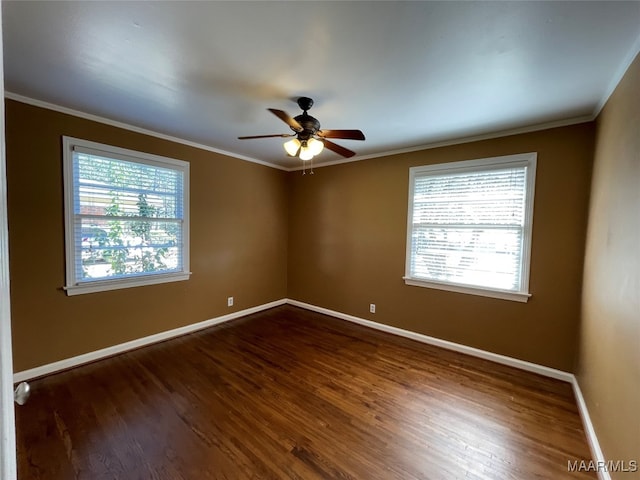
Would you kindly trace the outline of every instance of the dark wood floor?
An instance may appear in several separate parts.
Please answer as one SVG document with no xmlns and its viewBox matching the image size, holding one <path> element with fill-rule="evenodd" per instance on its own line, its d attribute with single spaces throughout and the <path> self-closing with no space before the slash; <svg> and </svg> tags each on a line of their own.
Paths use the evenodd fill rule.
<svg viewBox="0 0 640 480">
<path fill-rule="evenodd" d="M 567 462 L 591 458 L 570 385 L 566 383 L 404 339 L 289 306 L 285 306 L 32 382 L 32 399 L 17 411 L 19 479 L 149 480 L 202 479 L 405 479 L 518 479 L 596 478 L 594 473 L 568 472 Z"/>
</svg>

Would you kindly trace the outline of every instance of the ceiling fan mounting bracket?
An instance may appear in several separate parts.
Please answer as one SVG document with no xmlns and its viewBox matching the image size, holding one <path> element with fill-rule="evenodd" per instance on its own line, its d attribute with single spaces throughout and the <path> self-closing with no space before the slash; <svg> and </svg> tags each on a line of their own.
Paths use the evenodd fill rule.
<svg viewBox="0 0 640 480">
<path fill-rule="evenodd" d="M 299 97 L 297 101 L 298 106 L 305 112 L 309 110 L 313 105 L 314 103 L 312 99 L 308 97 Z"/>
</svg>

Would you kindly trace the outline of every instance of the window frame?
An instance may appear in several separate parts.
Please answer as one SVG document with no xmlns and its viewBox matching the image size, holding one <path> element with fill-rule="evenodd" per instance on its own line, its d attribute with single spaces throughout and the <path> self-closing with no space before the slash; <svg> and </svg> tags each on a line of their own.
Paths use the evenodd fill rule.
<svg viewBox="0 0 640 480">
<path fill-rule="evenodd" d="M 187 280 L 190 278 L 189 233 L 190 228 L 189 219 L 189 176 L 190 166 L 189 162 L 137 151 L 122 148 L 67 136 L 62 136 L 63 150 L 63 175 L 65 230 L 65 262 L 66 270 L 65 275 L 66 283 L 63 288 L 68 296 L 106 291 Z M 145 274 L 136 273 L 128 277 L 113 279 L 81 281 L 77 278 L 76 271 L 75 220 L 75 196 L 73 180 L 73 161 L 74 147 L 91 151 L 104 157 L 127 162 L 143 164 L 168 169 L 181 171 L 183 175 L 183 207 L 182 230 L 182 269 L 176 272 Z"/>
<path fill-rule="evenodd" d="M 527 153 L 462 161 L 443 163 L 413 167 L 409 168 L 409 191 L 408 200 L 405 274 L 403 278 L 406 285 L 423 287 L 521 302 L 527 302 L 532 295 L 529 291 L 529 287 L 535 189 L 535 182 L 537 162 L 537 152 Z M 518 291 L 508 290 L 443 281 L 427 280 L 411 276 L 414 195 L 415 177 L 432 174 L 436 175 L 470 172 L 479 172 L 495 169 L 526 166 L 526 181 L 525 204 L 521 264 L 521 285 Z"/>
</svg>

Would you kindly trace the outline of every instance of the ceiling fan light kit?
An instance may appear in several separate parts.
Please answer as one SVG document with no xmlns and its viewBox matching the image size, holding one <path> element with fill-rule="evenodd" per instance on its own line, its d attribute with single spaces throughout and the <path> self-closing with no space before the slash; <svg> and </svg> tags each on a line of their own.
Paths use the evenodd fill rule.
<svg viewBox="0 0 640 480">
<path fill-rule="evenodd" d="M 294 157 L 297 155 L 298 151 L 301 147 L 301 142 L 296 138 L 294 138 L 284 143 L 284 148 L 288 155 Z"/>
<path fill-rule="evenodd" d="M 311 160 L 314 156 L 310 148 L 306 147 L 301 147 L 299 155 L 299 158 L 304 161 Z"/>
<path fill-rule="evenodd" d="M 323 151 L 324 147 L 324 143 L 320 140 L 314 139 L 316 138 L 312 138 L 307 141 L 307 143 L 308 147 L 311 152 L 313 156 L 315 156 L 319 154 Z"/>
<path fill-rule="evenodd" d="M 326 148 L 346 158 L 353 157 L 356 153 L 326 139 L 331 138 L 355 140 L 365 140 L 364 134 L 359 130 L 320 130 L 320 121 L 306 113 L 314 104 L 313 99 L 306 97 L 299 97 L 297 102 L 303 113 L 293 118 L 283 111 L 269 108 L 268 110 L 288 125 L 294 133 L 290 134 L 279 134 L 237 137 L 242 140 L 247 139 L 278 137 L 294 137 L 284 143 L 283 147 L 289 156 L 300 158 L 304 162 L 311 160 Z"/>
<path fill-rule="evenodd" d="M 311 139 L 299 141 L 297 137 L 284 143 L 284 148 L 288 155 L 293 157 L 297 156 L 304 161 L 311 159 L 323 151 L 324 147 L 324 143 L 320 140 L 313 138 L 309 138 Z"/>
</svg>

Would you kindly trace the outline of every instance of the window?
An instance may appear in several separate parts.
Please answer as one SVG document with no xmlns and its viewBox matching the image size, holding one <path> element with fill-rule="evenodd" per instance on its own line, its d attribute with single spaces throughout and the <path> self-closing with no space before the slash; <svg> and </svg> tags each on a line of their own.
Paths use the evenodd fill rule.
<svg viewBox="0 0 640 480">
<path fill-rule="evenodd" d="M 408 216 L 406 272 L 404 279 L 407 285 L 421 286 L 526 302 L 529 296 L 528 286 L 536 160 L 537 153 L 515 155 L 411 168 Z"/>
<path fill-rule="evenodd" d="M 66 289 L 68 295 L 73 295 L 189 279 L 189 221 L 188 206 L 189 164 L 186 162 L 63 136 L 65 201 Z"/>
</svg>

